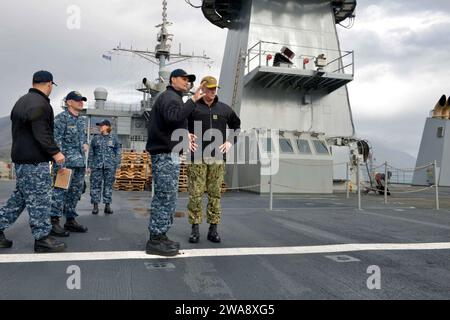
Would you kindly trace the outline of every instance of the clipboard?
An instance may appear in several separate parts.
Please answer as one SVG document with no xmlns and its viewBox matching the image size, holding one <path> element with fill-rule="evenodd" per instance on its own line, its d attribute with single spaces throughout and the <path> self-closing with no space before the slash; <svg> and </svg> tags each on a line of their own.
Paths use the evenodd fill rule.
<svg viewBox="0 0 450 320">
<path fill-rule="evenodd" d="M 72 169 L 62 168 L 57 171 L 56 179 L 55 180 L 54 187 L 64 189 L 66 190 L 69 189 L 70 184 L 72 176 Z"/>
</svg>

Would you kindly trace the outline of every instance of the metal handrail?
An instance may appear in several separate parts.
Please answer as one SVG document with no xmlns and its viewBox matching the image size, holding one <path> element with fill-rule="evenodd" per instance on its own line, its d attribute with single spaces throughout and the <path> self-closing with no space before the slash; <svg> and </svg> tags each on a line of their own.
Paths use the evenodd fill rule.
<svg viewBox="0 0 450 320">
<path fill-rule="evenodd" d="M 303 48 L 317 50 L 326 51 L 339 52 L 340 56 L 337 58 L 327 63 L 326 68 L 335 63 L 338 62 L 343 66 L 341 66 L 330 73 L 336 73 L 346 71 L 344 70 L 352 66 L 352 76 L 354 73 L 354 51 L 342 51 L 334 49 L 319 48 L 315 47 L 303 46 L 264 41 L 261 40 L 247 50 L 246 65 L 248 73 L 250 73 L 251 63 L 253 61 L 257 58 L 259 59 L 258 67 L 262 67 L 262 56 L 271 53 L 277 53 L 277 51 L 267 50 L 263 50 L 263 44 L 277 45 L 282 46 L 288 46 L 292 48 Z M 305 59 L 305 57 L 314 59 L 317 57 L 310 55 L 303 54 L 298 56 Z M 351 62 L 347 64 L 343 65 L 343 61 L 347 57 L 351 56 Z M 255 55 L 251 56 L 254 51 Z"/>
<path fill-rule="evenodd" d="M 347 52 L 344 56 L 343 54 L 342 56 L 331 61 L 326 65 L 329 65 L 334 62 L 340 60 L 341 60 L 351 54 L 353 54 L 353 51 L 349 51 L 351 52 Z"/>
</svg>

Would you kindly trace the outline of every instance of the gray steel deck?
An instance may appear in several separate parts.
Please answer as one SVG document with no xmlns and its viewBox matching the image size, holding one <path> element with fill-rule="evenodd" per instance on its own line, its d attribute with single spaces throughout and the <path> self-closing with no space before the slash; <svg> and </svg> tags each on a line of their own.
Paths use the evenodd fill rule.
<svg viewBox="0 0 450 320">
<path fill-rule="evenodd" d="M 387 251 L 366 251 L 283 255 L 229 256 L 164 259 L 154 258 L 134 260 L 0 263 L 0 299 L 258 299 L 450 299 L 450 250 L 413 250 Z M 207 224 L 201 226 L 201 241 L 197 246 L 187 242 L 190 230 L 186 217 L 177 219 L 169 234 L 173 239 L 181 242 L 182 250 L 205 248 L 242 248 L 277 247 L 312 246 L 347 244 L 412 243 L 450 243 L 450 204 L 444 203 L 440 213 L 431 209 L 433 193 L 429 192 L 416 197 L 392 198 L 393 204 L 384 206 L 382 197 L 371 195 L 363 197 L 365 210 L 357 212 L 355 195 L 348 201 L 344 195 L 277 196 L 274 202 L 275 212 L 268 211 L 269 197 L 245 193 L 226 193 L 223 200 L 223 222 L 219 229 L 224 243 L 216 245 L 206 241 Z M 68 252 L 144 251 L 147 236 L 149 193 L 115 192 L 113 199 L 114 216 L 106 216 L 102 213 L 98 216 L 90 215 L 89 195 L 84 195 L 79 207 L 79 221 L 89 227 L 88 234 L 72 234 L 67 240 Z M 11 254 L 33 254 L 32 247 L 33 242 L 27 222 L 28 218 L 25 211 L 14 226 L 5 233 L 14 243 L 13 249 L 0 250 L 0 257 Z M 72 264 L 81 268 L 81 290 L 69 290 L 65 284 L 69 276 L 66 271 Z M 366 284 L 369 276 L 366 269 L 374 264 L 381 269 L 381 290 L 369 290 Z M 13 188 L 13 183 L 0 182 L 0 206 L 4 203 Z M 327 256 L 347 255 L 359 261 L 353 262 L 337 262 Z M 185 211 L 187 200 L 186 194 L 180 194 L 179 211 Z M 449 190 L 442 190 L 443 198 L 448 198 Z"/>
</svg>

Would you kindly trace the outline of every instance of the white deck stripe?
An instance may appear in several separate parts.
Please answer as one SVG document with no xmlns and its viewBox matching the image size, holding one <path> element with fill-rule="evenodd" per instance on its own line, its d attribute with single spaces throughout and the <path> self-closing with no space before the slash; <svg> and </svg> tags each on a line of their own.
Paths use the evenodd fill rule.
<svg viewBox="0 0 450 320">
<path fill-rule="evenodd" d="M 252 248 L 229 248 L 207 249 L 199 249 L 181 250 L 180 255 L 168 259 L 203 257 L 249 256 L 256 255 L 295 255 L 325 253 L 337 253 L 363 251 L 402 251 L 425 250 L 450 250 L 450 243 L 413 243 L 409 244 L 353 244 L 314 246 L 284 247 Z M 141 251 L 118 251 L 116 252 L 89 252 L 67 253 L 39 254 L 0 254 L 0 264 L 11 263 L 53 262 L 80 261 L 98 261 L 121 260 L 138 260 L 167 259 L 164 257 L 153 255 L 148 255 Z"/>
</svg>

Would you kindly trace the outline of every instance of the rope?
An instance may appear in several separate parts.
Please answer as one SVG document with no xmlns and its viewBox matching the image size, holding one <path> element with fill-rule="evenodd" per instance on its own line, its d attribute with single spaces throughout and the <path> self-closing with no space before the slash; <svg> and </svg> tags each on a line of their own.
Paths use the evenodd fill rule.
<svg viewBox="0 0 450 320">
<path fill-rule="evenodd" d="M 422 167 L 410 168 L 406 168 L 404 169 L 398 168 L 388 165 L 389 168 L 394 169 L 400 171 L 416 171 L 420 170 L 434 166 L 434 164 L 427 164 L 429 165 L 420 166 Z"/>
<path fill-rule="evenodd" d="M 329 164 L 303 164 L 305 163 L 300 164 L 295 162 L 288 161 L 290 160 L 279 159 L 279 161 L 285 163 L 294 165 L 299 166 L 317 167 L 329 167 Z M 344 162 L 342 163 L 334 163 L 333 166 L 337 166 L 344 165 L 348 164 L 348 162 Z"/>
<path fill-rule="evenodd" d="M 307 189 L 301 189 L 289 186 L 277 184 L 274 183 L 273 186 L 283 187 L 289 189 L 297 191 L 300 191 L 306 193 L 316 192 L 319 190 Z"/>
<path fill-rule="evenodd" d="M 409 194 L 422 192 L 435 187 L 434 185 L 432 186 L 431 186 L 421 189 L 409 191 L 396 191 L 388 186 L 389 191 L 387 192 L 389 193 L 394 194 Z M 361 184 L 362 187 L 369 191 L 380 192 L 383 194 L 384 194 L 384 190 L 380 190 L 375 188 L 364 186 L 366 185 Z"/>
<path fill-rule="evenodd" d="M 260 184 L 257 185 L 249 186 L 240 187 L 230 188 L 227 187 L 226 189 L 227 191 L 234 190 L 248 189 L 252 188 L 259 187 L 262 185 Z"/>
<path fill-rule="evenodd" d="M 434 186 L 427 187 L 422 189 L 410 191 L 405 191 L 401 192 L 399 191 L 395 191 L 396 194 L 408 194 L 417 193 L 428 190 L 429 189 L 436 187 L 433 185 Z"/>
</svg>

